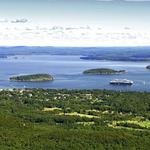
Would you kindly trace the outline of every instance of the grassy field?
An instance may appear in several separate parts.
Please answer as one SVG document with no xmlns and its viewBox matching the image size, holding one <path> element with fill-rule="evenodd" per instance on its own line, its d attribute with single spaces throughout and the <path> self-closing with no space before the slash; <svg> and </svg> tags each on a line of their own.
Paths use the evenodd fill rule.
<svg viewBox="0 0 150 150">
<path fill-rule="evenodd" d="M 112 122 L 112 126 L 117 127 L 126 127 L 124 128 L 129 127 L 132 129 L 136 128 L 143 129 L 150 129 L 150 121 L 148 120 L 144 120 L 146 121 L 132 119 L 130 120 L 118 121 L 114 121 Z"/>
</svg>

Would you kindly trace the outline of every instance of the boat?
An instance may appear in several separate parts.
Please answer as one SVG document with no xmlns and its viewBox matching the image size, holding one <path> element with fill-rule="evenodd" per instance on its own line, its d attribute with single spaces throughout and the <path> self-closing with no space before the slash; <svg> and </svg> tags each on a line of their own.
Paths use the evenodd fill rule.
<svg viewBox="0 0 150 150">
<path fill-rule="evenodd" d="M 125 79 L 115 79 L 111 81 L 110 80 L 110 84 L 119 85 L 132 85 L 133 83 L 133 81 Z"/>
</svg>

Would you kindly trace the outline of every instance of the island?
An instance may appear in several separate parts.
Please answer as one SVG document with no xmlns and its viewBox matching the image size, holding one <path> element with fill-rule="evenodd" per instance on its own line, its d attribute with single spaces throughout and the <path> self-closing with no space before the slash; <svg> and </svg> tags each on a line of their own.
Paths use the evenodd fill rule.
<svg viewBox="0 0 150 150">
<path fill-rule="evenodd" d="M 146 68 L 146 69 L 150 69 L 150 65 L 149 64 Z"/>
<path fill-rule="evenodd" d="M 50 75 L 48 74 L 33 74 L 31 75 L 24 75 L 18 76 L 10 77 L 10 81 L 14 81 L 29 82 L 38 82 L 41 81 L 39 82 L 44 81 L 51 81 L 55 79 Z"/>
<path fill-rule="evenodd" d="M 105 68 L 98 68 L 96 69 L 92 69 L 86 70 L 82 73 L 84 74 L 88 74 L 97 75 L 106 75 L 115 74 L 119 74 L 126 73 L 126 71 L 124 70 L 116 70 Z"/>
</svg>

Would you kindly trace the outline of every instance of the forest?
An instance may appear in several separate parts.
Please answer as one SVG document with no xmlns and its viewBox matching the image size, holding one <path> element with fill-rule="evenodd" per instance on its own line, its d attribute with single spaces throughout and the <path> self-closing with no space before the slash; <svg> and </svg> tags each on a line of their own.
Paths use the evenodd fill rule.
<svg viewBox="0 0 150 150">
<path fill-rule="evenodd" d="M 36 89 L 9 89 L 0 91 L 0 149 L 5 150 L 25 150 L 29 149 L 36 150 L 88 150 L 127 150 L 125 149 L 134 150 L 148 150 L 150 146 L 150 93 L 144 92 L 121 92 L 102 90 L 64 90 Z"/>
</svg>

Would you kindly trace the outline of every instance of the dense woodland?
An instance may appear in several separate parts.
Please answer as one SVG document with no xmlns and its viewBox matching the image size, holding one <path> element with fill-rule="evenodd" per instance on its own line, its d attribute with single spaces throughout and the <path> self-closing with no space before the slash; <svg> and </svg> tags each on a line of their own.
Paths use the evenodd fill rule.
<svg viewBox="0 0 150 150">
<path fill-rule="evenodd" d="M 12 90 L 0 90 L 0 150 L 56 150 L 122 150 L 149 150 L 150 144 L 150 93 L 130 92 L 118 92 L 102 90 L 56 90 L 32 89 L 19 90 L 16 89 Z"/>
</svg>

